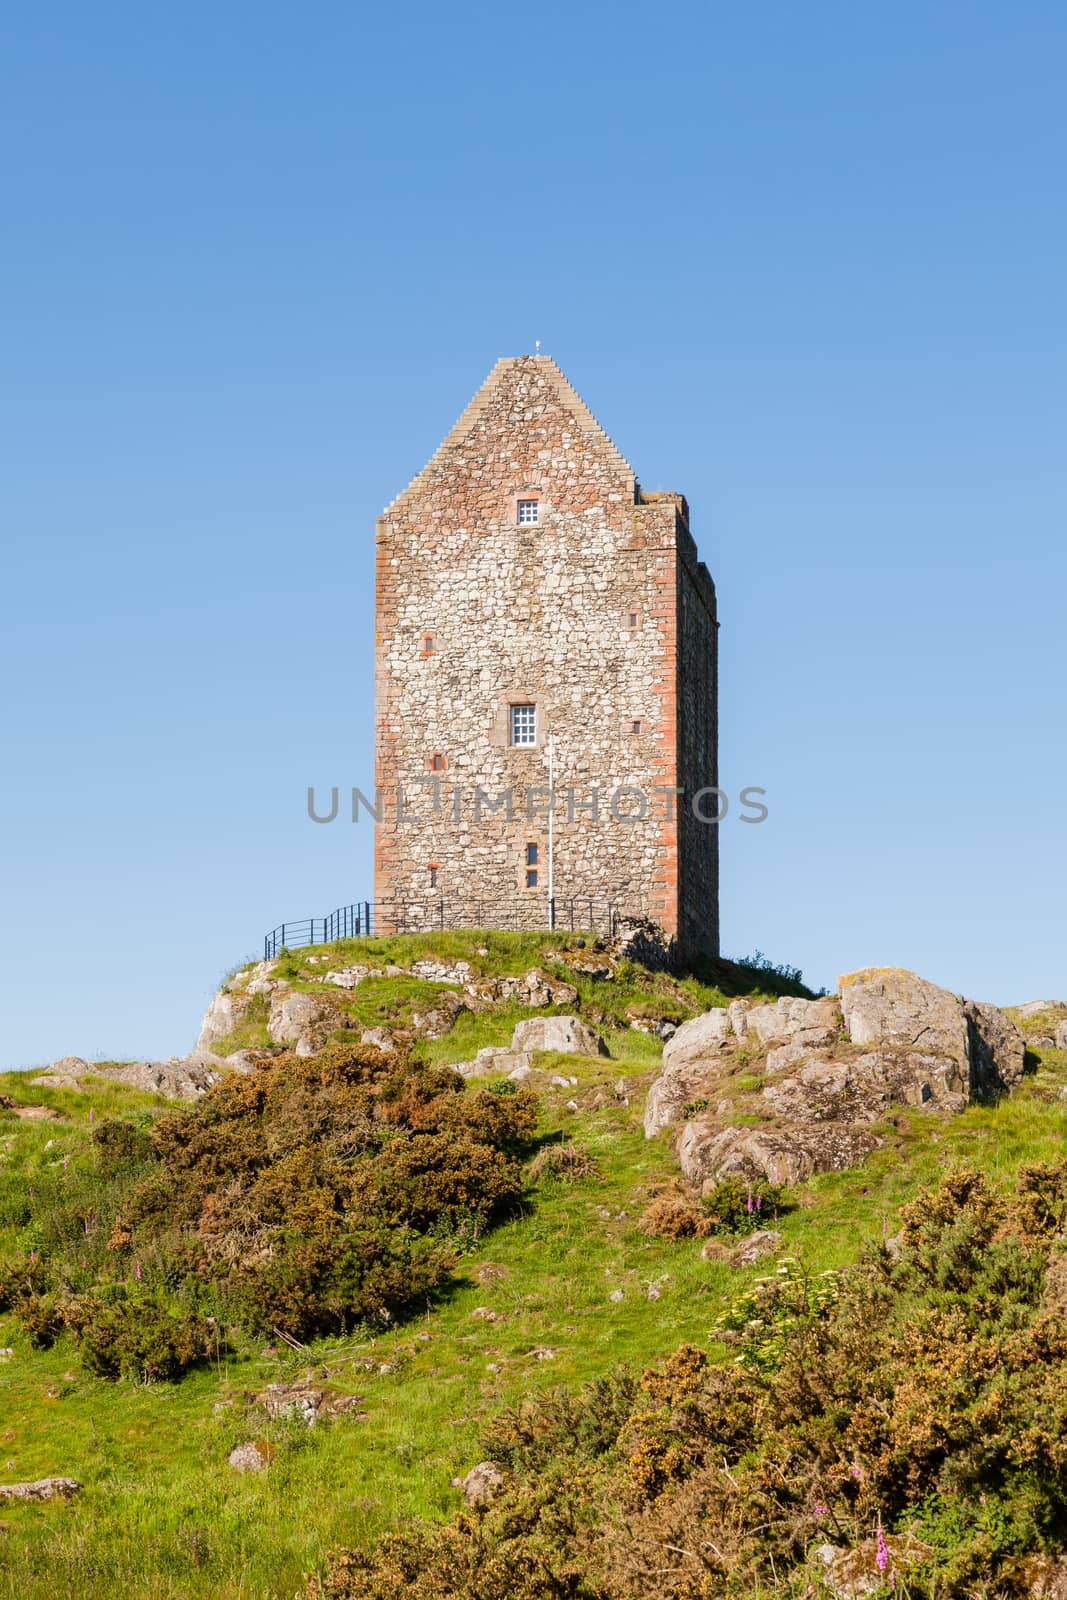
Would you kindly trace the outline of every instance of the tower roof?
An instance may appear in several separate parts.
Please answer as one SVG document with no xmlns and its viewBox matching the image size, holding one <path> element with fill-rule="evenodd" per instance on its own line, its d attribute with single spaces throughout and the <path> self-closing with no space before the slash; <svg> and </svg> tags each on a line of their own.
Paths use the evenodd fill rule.
<svg viewBox="0 0 1067 1600">
<path fill-rule="evenodd" d="M 588 439 L 606 453 L 615 466 L 632 477 L 633 470 L 554 360 L 547 355 L 537 354 L 499 359 L 457 421 L 425 465 L 386 508 L 386 513 L 392 512 L 430 479 L 467 440 L 488 410 L 502 401 L 513 405 L 519 420 L 531 401 L 529 379 L 550 395 Z"/>
</svg>

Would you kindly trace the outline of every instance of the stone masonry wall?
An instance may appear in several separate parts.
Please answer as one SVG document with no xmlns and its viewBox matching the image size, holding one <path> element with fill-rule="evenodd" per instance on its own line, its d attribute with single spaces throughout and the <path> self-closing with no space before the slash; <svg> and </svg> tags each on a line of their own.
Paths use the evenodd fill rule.
<svg viewBox="0 0 1067 1600">
<path fill-rule="evenodd" d="M 641 498 L 633 472 L 549 357 L 502 360 L 432 459 L 377 522 L 376 780 L 384 813 L 376 828 L 375 901 L 418 906 L 486 904 L 490 927 L 506 905 L 508 923 L 545 927 L 548 889 L 547 735 L 556 736 L 555 889 L 557 902 L 594 901 L 652 917 L 694 949 L 713 950 L 717 936 L 714 827 L 695 832 L 667 790 L 714 783 L 714 590 L 697 561 L 680 497 Z M 538 743 L 530 750 L 509 744 L 509 706 L 535 705 Z M 616 801 L 618 815 L 648 809 L 644 819 L 626 822 L 611 814 L 611 795 L 623 786 L 642 792 Z M 518 500 L 538 501 L 538 523 L 518 525 Z M 527 845 L 538 846 L 537 886 L 526 888 Z M 679 896 L 679 871 L 687 861 L 694 880 Z M 398 816 L 396 797 L 402 787 L 410 821 Z M 510 790 L 513 814 L 508 821 L 501 798 Z"/>
</svg>

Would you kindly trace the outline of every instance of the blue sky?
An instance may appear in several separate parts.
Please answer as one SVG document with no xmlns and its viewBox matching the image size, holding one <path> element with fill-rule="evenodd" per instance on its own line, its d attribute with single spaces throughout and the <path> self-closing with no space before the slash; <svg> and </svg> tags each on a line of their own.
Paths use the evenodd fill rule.
<svg viewBox="0 0 1067 1600">
<path fill-rule="evenodd" d="M 1063 730 L 1067 367 L 1064 308 L 1067 12 L 1057 3 L 781 3 L 460 5 L 103 4 L 11 9 L 0 48 L 0 490 L 4 781 L 0 788 L 0 1065 L 27 1065 L 59 1056 L 165 1055 L 188 1048 L 221 973 L 257 951 L 265 928 L 369 894 L 370 832 L 306 820 L 305 787 L 371 783 L 373 518 L 430 454 L 496 359 L 543 341 L 650 487 L 682 488 L 720 596 L 723 778 L 769 790 L 766 825 L 723 824 L 723 927 L 727 953 L 769 952 L 822 985 L 863 964 L 904 964 L 957 990 L 1002 1002 L 1064 992 L 1066 748 Z"/>
</svg>

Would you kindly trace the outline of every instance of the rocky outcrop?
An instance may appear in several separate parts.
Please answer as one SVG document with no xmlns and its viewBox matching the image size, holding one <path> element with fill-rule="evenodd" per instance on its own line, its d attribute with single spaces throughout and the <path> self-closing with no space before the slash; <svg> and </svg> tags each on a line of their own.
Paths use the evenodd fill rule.
<svg viewBox="0 0 1067 1600">
<path fill-rule="evenodd" d="M 215 1046 L 234 1032 L 240 1024 L 252 1003 L 253 997 L 248 993 L 239 993 L 223 990 L 214 996 L 204 1017 L 193 1053 L 212 1052 Z"/>
<path fill-rule="evenodd" d="M 454 1069 L 466 1078 L 508 1077 L 515 1081 L 523 1081 L 532 1073 L 532 1052 L 512 1050 L 509 1046 L 497 1047 L 490 1046 L 479 1050 L 472 1061 L 458 1064 Z"/>
<path fill-rule="evenodd" d="M 363 1396 L 344 1394 L 303 1381 L 285 1384 L 281 1383 L 272 1384 L 249 1398 L 273 1420 L 297 1419 L 310 1428 L 324 1418 L 346 1415 L 357 1410 L 362 1403 Z"/>
<path fill-rule="evenodd" d="M 525 1082 L 534 1076 L 533 1054 L 538 1050 L 597 1057 L 608 1054 L 602 1038 L 592 1027 L 576 1016 L 566 1015 L 551 1015 L 546 1017 L 530 1018 L 515 1024 L 511 1046 L 483 1047 L 471 1061 L 456 1064 L 454 1069 L 466 1078 L 491 1077 L 506 1077 L 516 1082 Z"/>
<path fill-rule="evenodd" d="M 0 1486 L 0 1502 L 44 1502 L 59 1499 L 69 1501 L 82 1491 L 82 1485 L 77 1480 L 67 1477 L 49 1477 L 44 1479 Z"/>
<path fill-rule="evenodd" d="M 102 1078 L 145 1093 L 152 1093 L 175 1099 L 196 1100 L 215 1084 L 227 1070 L 250 1071 L 253 1065 L 245 1055 L 222 1058 L 208 1053 L 194 1054 L 188 1057 L 173 1058 L 165 1062 L 138 1061 L 122 1063 L 92 1063 L 76 1057 L 64 1057 L 30 1080 L 34 1086 L 50 1088 L 83 1088 L 88 1079 Z"/>
<path fill-rule="evenodd" d="M 647 1137 L 674 1127 L 683 1174 L 694 1185 L 710 1185 L 727 1175 L 791 1182 L 858 1163 L 880 1144 L 876 1128 L 896 1107 L 910 1106 L 949 1113 L 962 1111 L 970 1100 L 988 1098 L 1014 1087 L 1023 1073 L 1026 1044 L 1012 1022 L 993 1005 L 964 1000 L 902 969 L 868 969 L 841 979 L 840 999 L 790 1000 L 755 1007 L 742 1000 L 684 1023 L 665 1047 L 663 1070 L 648 1092 L 645 1119 Z"/>
<path fill-rule="evenodd" d="M 272 992 L 267 1027 L 269 1035 L 275 1043 L 292 1047 L 296 1055 L 308 1055 L 323 1047 L 329 1033 L 342 1024 L 343 1015 L 338 1004 L 332 997 L 312 995 L 290 989 L 288 985 L 278 984 Z"/>
</svg>

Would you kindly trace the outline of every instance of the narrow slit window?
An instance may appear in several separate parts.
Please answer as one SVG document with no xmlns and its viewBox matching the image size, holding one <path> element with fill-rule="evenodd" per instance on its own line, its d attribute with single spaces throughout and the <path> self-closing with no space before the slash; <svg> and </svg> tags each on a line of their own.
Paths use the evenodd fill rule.
<svg viewBox="0 0 1067 1600">
<path fill-rule="evenodd" d="M 444 756 L 440 753 L 434 753 L 431 758 L 430 765 L 431 771 L 438 772 L 445 770 L 445 761 Z"/>
<path fill-rule="evenodd" d="M 439 868 L 435 865 L 429 865 L 428 870 L 429 882 L 430 889 L 438 887 L 438 874 Z"/>
<path fill-rule="evenodd" d="M 539 846 L 535 843 L 529 843 L 526 847 L 526 867 L 535 867 L 539 865 Z"/>
<path fill-rule="evenodd" d="M 636 735 L 640 735 L 642 731 L 642 724 L 640 719 L 633 719 L 631 723 L 631 734 Z"/>
<path fill-rule="evenodd" d="M 535 499 L 520 499 L 517 503 L 517 521 L 520 526 L 525 526 L 537 524 L 539 520 L 539 502 Z"/>
<path fill-rule="evenodd" d="M 510 709 L 510 729 L 511 745 L 519 747 L 530 747 L 536 745 L 536 707 L 532 704 L 515 704 Z"/>
<path fill-rule="evenodd" d="M 426 632 L 423 636 L 423 653 L 426 655 L 431 655 L 436 653 L 435 634 Z"/>
<path fill-rule="evenodd" d="M 628 625 L 630 629 L 636 629 L 638 625 L 638 613 L 633 611 L 629 613 Z"/>
<path fill-rule="evenodd" d="M 526 872 L 526 888 L 536 888 L 538 885 L 538 870 L 535 868 L 528 868 Z"/>
</svg>

